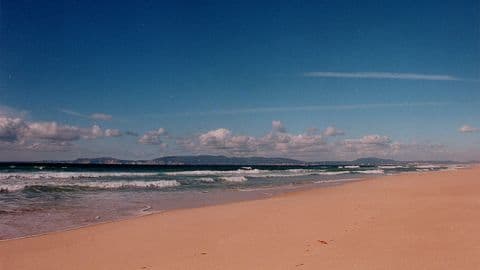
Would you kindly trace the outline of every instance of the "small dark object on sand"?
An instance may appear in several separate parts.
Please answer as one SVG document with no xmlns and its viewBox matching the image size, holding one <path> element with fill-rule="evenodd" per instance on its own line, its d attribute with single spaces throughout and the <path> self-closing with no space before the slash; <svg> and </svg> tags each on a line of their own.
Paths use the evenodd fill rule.
<svg viewBox="0 0 480 270">
<path fill-rule="evenodd" d="M 319 243 L 324 244 L 328 244 L 328 242 L 323 240 L 317 240 Z"/>
</svg>

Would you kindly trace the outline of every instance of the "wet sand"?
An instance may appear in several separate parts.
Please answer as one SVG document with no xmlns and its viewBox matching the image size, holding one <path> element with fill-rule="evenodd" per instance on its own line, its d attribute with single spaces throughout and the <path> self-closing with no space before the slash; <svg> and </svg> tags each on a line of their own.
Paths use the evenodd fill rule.
<svg viewBox="0 0 480 270">
<path fill-rule="evenodd" d="M 96 225 L 69 231 L 53 233 L 35 237 L 0 242 L 0 269 L 350 269 L 480 269 L 480 167 L 462 170 L 388 176 L 342 185 L 294 192 L 266 199 L 240 202 L 192 209 L 175 210 L 127 220 Z"/>
</svg>

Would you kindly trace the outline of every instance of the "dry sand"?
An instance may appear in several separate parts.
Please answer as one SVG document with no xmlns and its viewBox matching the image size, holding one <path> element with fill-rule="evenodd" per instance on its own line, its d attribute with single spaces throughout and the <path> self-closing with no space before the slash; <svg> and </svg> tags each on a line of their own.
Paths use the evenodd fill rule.
<svg viewBox="0 0 480 270">
<path fill-rule="evenodd" d="M 390 176 L 332 187 L 307 190 L 267 199 L 228 204 L 202 208 L 179 210 L 116 222 L 24 239 L 0 242 L 0 270 L 38 269 L 270 269 L 480 269 L 480 167 L 474 169 Z"/>
</svg>

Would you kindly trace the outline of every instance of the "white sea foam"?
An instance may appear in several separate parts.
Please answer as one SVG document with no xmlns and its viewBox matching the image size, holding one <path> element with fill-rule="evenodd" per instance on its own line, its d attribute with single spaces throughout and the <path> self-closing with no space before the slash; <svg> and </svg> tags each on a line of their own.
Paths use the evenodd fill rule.
<svg viewBox="0 0 480 270">
<path fill-rule="evenodd" d="M 166 175 L 177 176 L 210 176 L 237 175 L 251 175 L 269 172 L 269 170 L 249 169 L 248 170 L 244 169 L 237 169 L 239 170 L 226 171 L 222 171 L 220 170 L 216 171 L 208 170 L 186 171 L 167 172 L 163 173 Z"/>
<path fill-rule="evenodd" d="M 243 182 L 247 181 L 247 178 L 243 176 L 232 176 L 228 177 L 221 177 L 222 180 L 229 182 Z"/>
<path fill-rule="evenodd" d="M 21 190 L 26 186 L 22 184 L 3 184 L 1 185 L 0 186 L 0 192 L 13 192 Z"/>
<path fill-rule="evenodd" d="M 222 171 L 203 170 L 191 171 L 187 171 L 165 172 L 164 175 L 175 176 L 183 176 L 190 177 L 199 176 L 230 177 L 238 176 L 251 177 L 261 178 L 278 177 L 286 177 L 303 176 L 320 174 L 324 174 L 325 170 L 321 169 L 299 169 L 277 170 L 270 170 L 248 169 L 238 169 L 240 170 Z M 349 173 L 348 172 L 341 172 L 343 173 Z"/>
<path fill-rule="evenodd" d="M 143 181 L 132 181 L 123 180 L 119 181 L 115 181 L 97 182 L 93 181 L 85 182 L 79 182 L 74 184 L 70 183 L 60 182 L 30 183 L 26 184 L 4 184 L 0 185 L 0 191 L 5 192 L 13 192 L 22 190 L 31 186 L 56 187 L 69 187 L 73 188 L 77 187 L 90 188 L 109 189 L 132 188 L 158 188 L 175 187 L 180 185 L 179 181 L 171 180 Z"/>
<path fill-rule="evenodd" d="M 304 176 L 321 174 L 326 170 L 310 169 L 289 169 L 287 170 L 276 170 L 268 171 L 265 173 L 257 175 L 254 176 L 257 177 L 266 177 L 264 178 L 273 177 L 287 177 Z"/>
<path fill-rule="evenodd" d="M 20 179 L 24 180 L 33 179 L 70 179 L 91 178 L 114 177 L 138 177 L 153 176 L 158 175 L 158 173 L 152 172 L 51 172 L 44 171 L 40 172 L 29 172 L 7 173 L 0 173 L 0 180 L 13 179 Z"/>
<path fill-rule="evenodd" d="M 468 168 L 469 166 L 454 164 L 456 165 L 448 165 L 447 168 L 446 168 L 442 170 L 455 170 Z"/>
<path fill-rule="evenodd" d="M 212 178 L 208 177 L 202 177 L 195 179 L 201 182 L 210 183 L 215 182 L 216 181 Z"/>
<path fill-rule="evenodd" d="M 403 166 L 391 165 L 381 165 L 383 166 L 378 166 L 378 168 L 383 169 L 392 169 L 403 168 Z"/>
<path fill-rule="evenodd" d="M 341 178 L 343 179 L 328 180 L 324 180 L 314 181 L 313 183 L 317 184 L 328 183 L 344 182 L 355 181 L 361 180 L 363 178 L 343 178 L 345 179 Z"/>
<path fill-rule="evenodd" d="M 379 169 L 377 170 L 369 170 L 361 171 L 357 171 L 355 172 L 366 174 L 383 174 L 384 172 L 384 171 Z"/>
<path fill-rule="evenodd" d="M 349 166 L 344 166 L 344 168 L 350 169 L 354 168 L 358 168 L 361 166 L 355 165 L 347 165 Z"/>
<path fill-rule="evenodd" d="M 416 165 L 415 167 L 419 169 L 435 169 L 443 167 L 444 166 L 439 165 L 427 164 L 423 165 Z"/>
<path fill-rule="evenodd" d="M 97 182 L 83 182 L 74 185 L 77 186 L 86 187 L 101 188 L 107 189 L 130 188 L 156 188 L 175 187 L 180 185 L 179 181 L 173 180 L 158 180 L 156 181 L 119 181 Z"/>
<path fill-rule="evenodd" d="M 317 174 L 326 175 L 338 175 L 352 173 L 349 171 L 332 171 L 330 172 L 320 172 Z"/>
</svg>

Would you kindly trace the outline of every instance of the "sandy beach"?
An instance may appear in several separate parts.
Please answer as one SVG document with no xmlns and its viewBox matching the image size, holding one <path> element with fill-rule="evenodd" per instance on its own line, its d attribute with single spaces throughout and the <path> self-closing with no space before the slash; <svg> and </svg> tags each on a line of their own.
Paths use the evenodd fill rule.
<svg viewBox="0 0 480 270">
<path fill-rule="evenodd" d="M 0 242 L 0 270 L 21 269 L 480 269 L 480 167 L 462 170 L 388 176 L 341 185 L 291 193 L 271 198 L 192 209 L 177 210 L 136 218 L 34 237 Z"/>
</svg>

